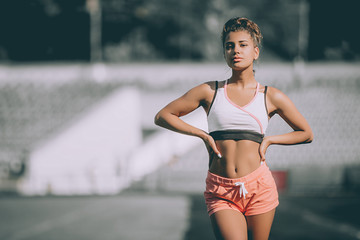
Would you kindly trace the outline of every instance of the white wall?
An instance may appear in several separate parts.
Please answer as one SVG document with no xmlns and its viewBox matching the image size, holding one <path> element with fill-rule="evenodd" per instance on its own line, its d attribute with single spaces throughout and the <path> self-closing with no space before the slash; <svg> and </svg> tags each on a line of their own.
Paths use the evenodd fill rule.
<svg viewBox="0 0 360 240">
<path fill-rule="evenodd" d="M 27 173 L 18 186 L 20 193 L 28 195 L 46 194 L 46 193 L 63 195 L 82 194 L 110 194 L 117 193 L 124 183 L 122 174 L 126 168 L 126 159 L 134 148 L 140 145 L 142 137 L 141 128 L 140 100 L 138 91 L 132 88 L 126 88 L 118 90 L 89 111 L 83 114 L 52 137 L 33 149 L 30 155 Z"/>
<path fill-rule="evenodd" d="M 156 170 L 169 162 L 175 157 L 183 156 L 184 154 L 188 152 L 196 146 L 202 144 L 202 140 L 193 136 L 189 136 L 162 129 L 148 138 L 148 140 L 135 152 L 130 156 L 127 174 L 130 181 L 138 181 L 148 174 Z M 201 109 L 198 109 L 190 114 L 181 118 L 186 122 L 205 131 L 208 129 L 205 112 Z"/>
</svg>

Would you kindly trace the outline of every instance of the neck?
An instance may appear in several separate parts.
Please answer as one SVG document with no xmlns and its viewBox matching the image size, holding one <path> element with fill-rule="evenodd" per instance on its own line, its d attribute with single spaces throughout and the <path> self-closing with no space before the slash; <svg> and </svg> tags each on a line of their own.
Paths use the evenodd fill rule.
<svg viewBox="0 0 360 240">
<path fill-rule="evenodd" d="M 255 83 L 256 83 L 256 81 L 253 73 L 253 69 L 251 68 L 242 71 L 236 70 L 233 69 L 231 78 L 229 79 L 229 83 L 233 83 L 243 86 L 241 87 L 246 87 L 247 85 L 251 85 Z"/>
</svg>

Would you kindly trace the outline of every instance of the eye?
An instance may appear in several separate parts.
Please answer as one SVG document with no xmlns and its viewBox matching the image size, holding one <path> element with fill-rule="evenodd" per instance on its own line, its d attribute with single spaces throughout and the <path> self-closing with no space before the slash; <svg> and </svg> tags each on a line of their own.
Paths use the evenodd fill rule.
<svg viewBox="0 0 360 240">
<path fill-rule="evenodd" d="M 247 44 L 243 43 L 239 45 L 242 47 L 244 47 L 249 46 Z"/>
<path fill-rule="evenodd" d="M 226 50 L 229 50 L 233 48 L 233 44 L 226 44 L 225 47 Z"/>
</svg>

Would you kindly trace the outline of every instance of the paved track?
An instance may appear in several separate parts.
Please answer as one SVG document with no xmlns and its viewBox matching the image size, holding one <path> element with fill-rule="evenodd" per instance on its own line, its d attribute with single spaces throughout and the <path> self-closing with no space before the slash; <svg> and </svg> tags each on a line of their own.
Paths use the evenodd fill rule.
<svg viewBox="0 0 360 240">
<path fill-rule="evenodd" d="M 87 240 L 91 239 L 98 240 L 110 240 L 114 239 L 129 240 L 145 239 L 152 240 L 191 240 L 213 239 L 209 221 L 201 194 L 187 194 L 136 192 L 125 192 L 117 196 L 105 197 L 61 197 L 27 198 L 4 196 L 0 197 L 0 240 L 53 240 L 62 239 Z M 331 197 L 319 197 L 291 196 L 281 195 L 280 201 L 270 239 L 280 240 L 285 239 L 299 240 L 310 239 L 345 240 L 360 239 L 360 222 L 358 218 L 360 211 L 360 195 L 355 195 Z"/>
</svg>

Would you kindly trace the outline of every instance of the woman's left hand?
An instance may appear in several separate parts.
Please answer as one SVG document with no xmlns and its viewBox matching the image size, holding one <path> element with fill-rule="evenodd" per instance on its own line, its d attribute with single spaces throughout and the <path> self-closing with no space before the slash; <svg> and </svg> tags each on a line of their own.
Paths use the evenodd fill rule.
<svg viewBox="0 0 360 240">
<path fill-rule="evenodd" d="M 266 151 L 268 147 L 271 143 L 270 144 L 270 140 L 269 138 L 271 137 L 264 137 L 262 142 L 259 147 L 260 160 L 263 161 L 265 161 L 265 157 Z"/>
</svg>

